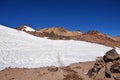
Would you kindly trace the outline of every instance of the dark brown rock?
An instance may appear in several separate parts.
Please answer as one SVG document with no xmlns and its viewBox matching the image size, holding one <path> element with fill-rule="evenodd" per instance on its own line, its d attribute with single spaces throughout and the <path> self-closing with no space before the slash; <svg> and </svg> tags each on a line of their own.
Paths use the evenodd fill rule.
<svg viewBox="0 0 120 80">
<path fill-rule="evenodd" d="M 110 69 L 110 68 L 112 64 L 113 63 L 106 63 L 105 68 L 105 77 L 107 78 L 111 78 L 112 76 Z"/>
<path fill-rule="evenodd" d="M 99 71 L 96 75 L 94 79 L 95 80 L 105 80 L 105 67 L 103 67 L 103 68 L 99 70 Z"/>
<path fill-rule="evenodd" d="M 90 30 L 85 34 L 92 34 L 92 35 L 100 33 L 96 30 Z"/>
<path fill-rule="evenodd" d="M 117 50 L 113 49 L 109 51 L 108 51 L 103 58 L 98 59 L 94 65 L 92 69 L 89 70 L 87 74 L 89 77 L 90 78 L 94 80 L 120 80 L 120 61 L 119 54 L 115 51 Z"/>
<path fill-rule="evenodd" d="M 89 78 L 95 78 L 97 76 L 97 78 L 95 80 L 96 80 L 101 77 L 103 79 L 105 75 L 105 70 L 104 70 L 105 68 L 104 68 L 105 67 L 105 64 L 103 60 L 98 61 L 94 64 L 93 68 L 88 71 L 87 75 L 89 76 Z M 102 69 L 102 70 L 101 70 Z M 103 70 L 104 70 L 104 71 Z M 99 76 L 100 76 L 100 77 Z M 102 77 L 101 76 L 102 76 Z"/>
<path fill-rule="evenodd" d="M 105 63 L 103 61 L 99 61 L 95 63 L 92 69 L 93 72 L 97 72 L 102 68 L 104 67 Z"/>
<path fill-rule="evenodd" d="M 103 57 L 104 61 L 107 62 L 112 62 L 116 60 L 120 59 L 119 54 L 115 51 L 117 50 L 113 49 L 107 52 L 106 53 Z"/>
<path fill-rule="evenodd" d="M 120 76 L 113 76 L 114 80 L 120 80 Z"/>
<path fill-rule="evenodd" d="M 90 69 L 87 74 L 89 77 L 90 78 L 92 78 L 94 75 L 94 71 L 93 73 L 92 69 Z"/>
<path fill-rule="evenodd" d="M 108 69 L 106 72 L 105 70 L 105 77 L 110 78 L 111 78 L 111 73 Z"/>
<path fill-rule="evenodd" d="M 50 67 L 49 66 L 48 71 L 54 72 L 58 71 L 58 67 Z"/>
<path fill-rule="evenodd" d="M 120 73 L 120 62 L 116 62 L 118 63 L 113 64 L 110 69 L 111 72 L 114 73 Z"/>
</svg>

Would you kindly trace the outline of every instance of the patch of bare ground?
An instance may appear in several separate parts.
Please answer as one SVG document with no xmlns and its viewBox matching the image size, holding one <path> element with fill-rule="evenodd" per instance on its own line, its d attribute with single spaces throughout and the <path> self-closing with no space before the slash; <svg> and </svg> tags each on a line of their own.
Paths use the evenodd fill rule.
<svg viewBox="0 0 120 80">
<path fill-rule="evenodd" d="M 89 79 L 89 78 L 86 74 L 89 69 L 92 68 L 95 62 L 83 62 L 81 63 L 77 63 L 69 65 L 71 66 L 63 67 L 49 67 L 35 68 L 31 69 L 21 68 L 8 68 L 4 70 L 0 71 L 0 80 L 91 80 L 93 79 Z"/>
</svg>

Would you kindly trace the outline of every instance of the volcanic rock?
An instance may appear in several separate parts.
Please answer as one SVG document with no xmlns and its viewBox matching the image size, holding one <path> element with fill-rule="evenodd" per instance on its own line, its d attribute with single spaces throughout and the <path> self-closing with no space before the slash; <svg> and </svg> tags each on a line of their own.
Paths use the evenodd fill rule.
<svg viewBox="0 0 120 80">
<path fill-rule="evenodd" d="M 120 62 L 116 62 L 118 63 L 113 64 L 110 69 L 111 72 L 114 73 L 120 73 Z"/>
<path fill-rule="evenodd" d="M 89 70 L 87 75 L 90 77 L 88 78 L 92 78 L 94 80 L 120 80 L 120 60 L 119 55 L 115 49 L 113 49 L 107 52 L 106 53 L 103 57 L 104 58 L 102 58 L 95 63 L 92 69 Z"/>
<path fill-rule="evenodd" d="M 111 78 L 111 72 L 107 66 L 105 66 L 105 77 L 110 78 Z"/>
<path fill-rule="evenodd" d="M 105 69 L 103 72 L 103 67 L 105 67 L 105 64 L 103 60 L 99 61 L 97 61 L 94 65 L 92 69 L 89 70 L 87 74 L 90 78 L 95 77 L 96 77 L 96 75 L 99 75 L 97 78 L 96 80 L 99 78 L 99 77 L 100 76 L 103 77 L 105 76 L 105 71 L 104 73 Z M 101 71 L 101 69 L 102 69 L 102 70 Z"/>
<path fill-rule="evenodd" d="M 85 34 L 92 34 L 92 35 L 100 33 L 101 32 L 99 32 L 95 30 L 90 30 Z"/>
<path fill-rule="evenodd" d="M 58 71 L 58 67 L 50 67 L 49 66 L 48 71 L 54 72 Z"/>
<path fill-rule="evenodd" d="M 103 58 L 105 62 L 110 62 L 111 61 L 118 60 L 120 58 L 118 53 L 117 53 L 115 49 L 113 49 L 107 52 L 106 53 Z"/>
<path fill-rule="evenodd" d="M 97 72 L 95 78 L 92 79 L 97 80 L 106 80 L 104 79 L 105 77 L 105 67 L 104 67 L 100 69 L 98 73 Z"/>
<path fill-rule="evenodd" d="M 120 80 L 120 76 L 113 76 L 114 80 Z"/>
</svg>

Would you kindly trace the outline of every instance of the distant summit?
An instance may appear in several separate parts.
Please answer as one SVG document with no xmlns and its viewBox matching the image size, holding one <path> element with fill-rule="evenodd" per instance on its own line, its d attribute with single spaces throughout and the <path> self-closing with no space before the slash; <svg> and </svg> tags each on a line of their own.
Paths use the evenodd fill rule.
<svg viewBox="0 0 120 80">
<path fill-rule="evenodd" d="M 82 32 L 78 31 L 76 31 L 72 32 L 67 30 L 63 27 L 58 27 L 60 28 L 54 27 L 50 27 L 52 28 L 48 28 L 40 29 L 36 30 L 36 32 L 41 33 L 49 33 L 47 34 L 52 33 L 56 35 L 63 36 L 73 36 L 82 35 Z"/>
<path fill-rule="evenodd" d="M 23 31 L 35 31 L 35 30 L 25 24 L 24 24 L 20 26 L 19 26 L 16 28 L 15 29 Z"/>
</svg>

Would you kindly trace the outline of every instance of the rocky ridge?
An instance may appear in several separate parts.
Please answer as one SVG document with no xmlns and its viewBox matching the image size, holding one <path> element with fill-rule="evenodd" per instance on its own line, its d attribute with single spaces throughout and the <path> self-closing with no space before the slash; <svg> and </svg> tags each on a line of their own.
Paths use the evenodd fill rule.
<svg viewBox="0 0 120 80">
<path fill-rule="evenodd" d="M 15 28 L 15 29 L 23 31 L 35 31 L 35 30 L 25 24 L 22 25 Z"/>
<path fill-rule="evenodd" d="M 117 39 L 115 39 L 107 35 L 106 35 L 94 30 L 90 30 L 84 34 L 80 31 L 78 30 L 72 32 L 65 29 L 66 28 L 60 27 L 58 28 L 54 27 L 50 27 L 52 28 L 46 28 L 42 29 L 38 28 L 36 31 L 29 31 L 23 30 L 26 32 L 35 36 L 40 37 L 48 37 L 49 39 L 58 40 L 79 40 L 86 41 L 94 43 L 101 44 L 107 46 L 114 47 L 112 48 L 116 47 L 120 47 L 120 41 Z M 21 30 L 23 29 L 25 25 L 23 27 L 23 25 L 20 27 L 16 28 L 17 30 Z"/>
<path fill-rule="evenodd" d="M 87 32 L 88 33 L 83 34 L 81 40 L 82 40 L 86 41 L 100 44 L 112 47 L 114 48 L 115 47 L 120 47 L 120 41 L 114 39 L 110 36 L 103 34 L 97 31 L 91 30 Z"/>
</svg>

